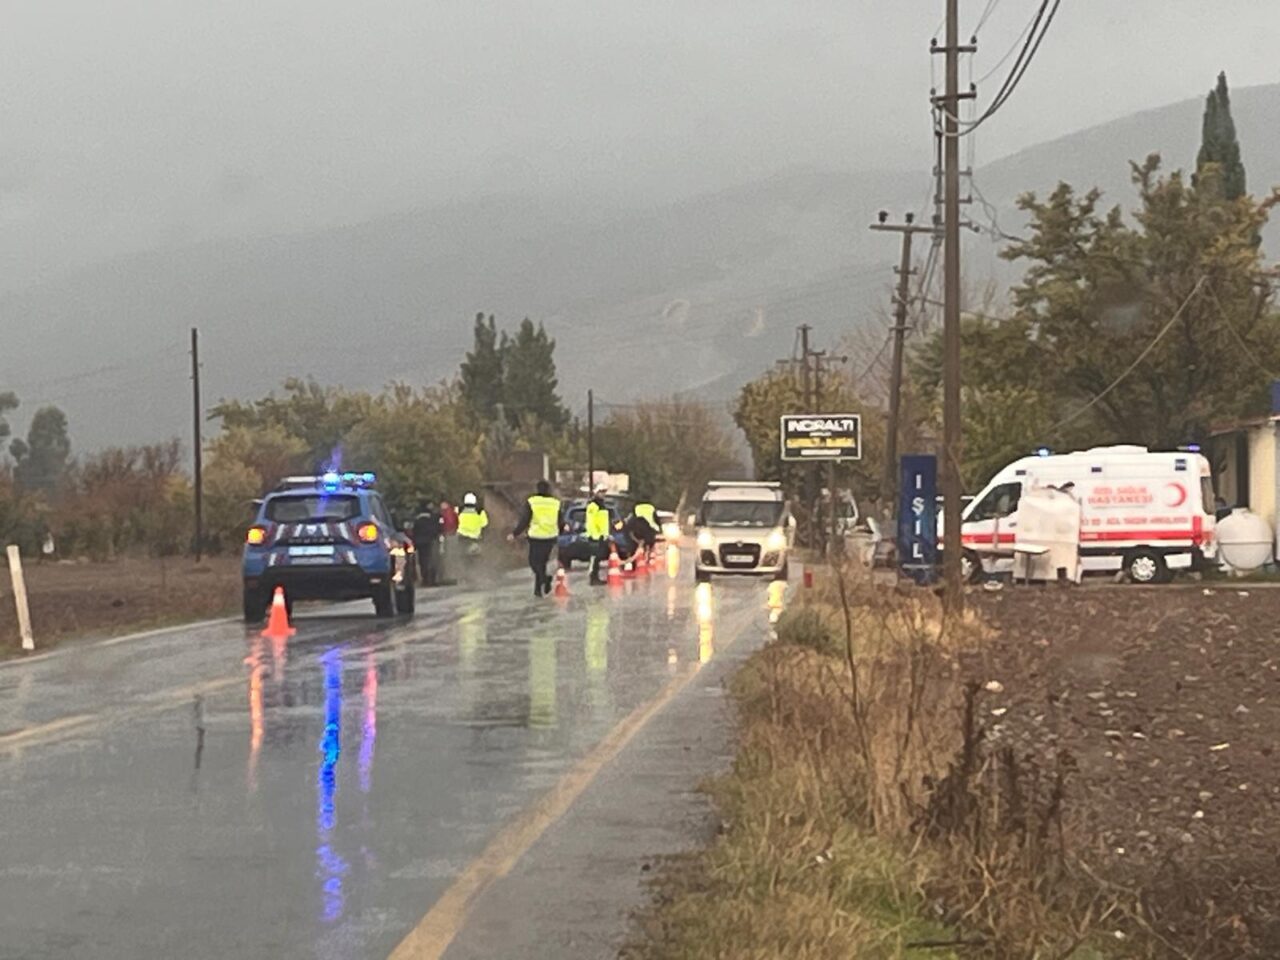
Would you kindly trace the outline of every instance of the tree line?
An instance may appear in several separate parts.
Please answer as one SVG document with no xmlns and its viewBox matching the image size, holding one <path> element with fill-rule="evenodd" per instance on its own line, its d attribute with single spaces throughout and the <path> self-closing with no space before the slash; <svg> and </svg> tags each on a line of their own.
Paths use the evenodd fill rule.
<svg viewBox="0 0 1280 960">
<path fill-rule="evenodd" d="M 545 451 L 553 469 L 586 472 L 586 428 L 561 397 L 555 361 L 555 342 L 542 325 L 525 318 L 512 332 L 499 329 L 493 315 L 478 314 L 473 323 L 473 342 L 454 378 L 429 386 L 395 382 L 378 391 L 351 390 L 294 377 L 261 398 L 220 400 L 208 413 L 217 428 L 204 449 L 205 548 L 213 552 L 237 550 L 252 516 L 252 503 L 287 475 L 337 469 L 374 470 L 386 500 L 401 517 L 411 517 L 421 499 L 460 501 L 467 491 L 482 492 L 486 481 L 503 479 L 513 453 L 529 450 Z M 193 488 L 180 441 L 112 448 L 73 458 L 66 416 L 51 406 L 36 412 L 26 438 L 10 440 L 0 466 L 0 538 L 34 553 L 51 534 L 61 555 L 107 559 L 122 553 L 176 554 L 192 547 Z M 596 429 L 596 465 L 633 476 L 633 490 L 673 508 L 687 489 L 699 491 L 709 478 L 741 471 L 728 419 L 699 402 L 672 398 L 617 407 L 600 420 Z M 0 441 L 12 433 L 5 416 L 18 408 L 18 397 L 0 393 Z"/>
<path fill-rule="evenodd" d="M 1257 197 L 1249 193 L 1224 74 L 1206 100 L 1200 149 L 1193 174 L 1166 171 L 1158 153 L 1131 164 L 1134 206 L 1105 205 L 1100 191 L 1061 183 L 1046 196 L 1026 192 L 1017 203 L 1029 220 L 1022 236 L 1008 239 L 1000 256 L 1025 267 L 1022 279 L 1007 292 L 1006 303 L 962 313 L 963 472 L 966 489 L 975 493 L 1001 466 L 1042 446 L 1065 450 L 1122 442 L 1166 449 L 1208 441 L 1215 429 L 1269 411 L 1269 383 L 1280 375 L 1280 316 L 1274 306 L 1275 275 L 1265 269 L 1259 237 L 1280 197 L 1280 188 Z M 736 415 L 750 442 L 757 474 L 788 480 L 798 490 L 798 476 L 777 461 L 777 414 L 800 411 L 799 387 L 789 374 L 772 372 L 747 385 L 739 397 Z M 934 452 L 942 429 L 942 332 L 937 328 L 915 338 L 905 385 L 903 451 Z M 836 404 L 843 409 L 871 411 L 863 426 L 882 429 L 883 407 L 874 392 L 844 376 Z M 865 459 L 845 474 L 861 496 L 875 499 L 882 446 L 869 434 Z"/>
</svg>

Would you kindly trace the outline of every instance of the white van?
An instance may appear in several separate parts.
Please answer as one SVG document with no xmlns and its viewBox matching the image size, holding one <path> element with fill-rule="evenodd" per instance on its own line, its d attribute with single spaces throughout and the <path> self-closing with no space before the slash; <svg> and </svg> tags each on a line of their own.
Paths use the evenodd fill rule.
<svg viewBox="0 0 1280 960">
<path fill-rule="evenodd" d="M 979 563 L 988 573 L 1011 571 L 1013 547 L 1018 541 L 1018 500 L 1024 489 L 1051 486 L 1070 494 L 1081 504 L 1080 551 L 1084 571 L 1125 571 L 1135 583 L 1167 581 L 1172 570 L 1191 568 L 1197 556 L 1212 557 L 1215 551 L 1213 497 L 1210 462 L 1196 451 L 1152 452 L 1141 446 L 1110 446 L 1057 455 L 1046 452 L 1022 458 L 1003 468 L 962 512 L 962 532 L 966 572 L 976 574 Z"/>
<path fill-rule="evenodd" d="M 785 581 L 788 574 L 788 555 L 794 539 L 795 522 L 790 513 L 780 484 L 772 482 L 726 481 L 710 483 L 695 519 L 696 533 L 695 575 L 698 582 L 708 582 L 713 575 L 741 574 L 763 576 Z"/>
</svg>

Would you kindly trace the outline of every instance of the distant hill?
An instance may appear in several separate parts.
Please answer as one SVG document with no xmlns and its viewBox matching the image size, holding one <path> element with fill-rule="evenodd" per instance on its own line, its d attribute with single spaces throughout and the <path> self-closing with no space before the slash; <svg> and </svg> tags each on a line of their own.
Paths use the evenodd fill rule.
<svg viewBox="0 0 1280 960">
<path fill-rule="evenodd" d="M 512 325 L 525 315 L 543 320 L 556 338 L 562 388 L 574 408 L 589 385 L 611 401 L 680 390 L 726 400 L 740 383 L 791 351 L 796 323 L 810 322 L 823 343 L 865 324 L 881 324 L 896 255 L 895 239 L 867 230 L 876 210 L 920 210 L 930 182 L 924 170 L 904 173 L 796 171 L 656 209 L 613 209 L 524 197 L 494 197 L 301 235 L 205 244 L 108 261 L 1 299 L 0 388 L 18 387 L 27 414 L 37 401 L 57 401 L 68 411 L 78 449 L 188 434 L 190 413 L 184 349 L 190 326 L 201 327 L 206 398 L 261 395 L 290 374 L 313 374 L 324 381 L 371 388 L 392 378 L 431 383 L 454 372 L 469 341 L 472 316 L 481 309 Z M 1007 232 L 1022 228 L 1013 200 L 1024 190 L 1048 191 L 1061 178 L 1083 188 L 1097 184 L 1118 203 L 1133 205 L 1127 162 L 1158 150 L 1172 167 L 1192 165 L 1198 143 L 1201 102 L 1190 101 L 1144 112 L 1029 149 L 981 168 L 975 180 Z M 1233 104 L 1252 190 L 1280 182 L 1280 85 L 1233 91 Z M 971 241 L 966 272 L 978 280 L 998 270 L 991 243 Z"/>
</svg>

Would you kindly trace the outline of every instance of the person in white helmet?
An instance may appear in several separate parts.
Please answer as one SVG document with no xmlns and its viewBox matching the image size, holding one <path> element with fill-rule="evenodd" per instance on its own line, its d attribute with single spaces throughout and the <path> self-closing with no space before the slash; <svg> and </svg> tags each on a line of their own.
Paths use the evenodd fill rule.
<svg viewBox="0 0 1280 960">
<path fill-rule="evenodd" d="M 488 524 L 488 515 L 481 507 L 475 494 L 469 492 L 464 495 L 462 508 L 458 515 L 458 535 L 467 545 L 468 552 L 475 552 L 478 548 Z"/>
</svg>

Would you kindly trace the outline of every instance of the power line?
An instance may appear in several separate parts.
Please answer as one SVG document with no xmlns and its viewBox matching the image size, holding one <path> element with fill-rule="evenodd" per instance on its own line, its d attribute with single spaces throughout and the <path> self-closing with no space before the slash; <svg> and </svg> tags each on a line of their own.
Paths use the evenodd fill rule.
<svg viewBox="0 0 1280 960">
<path fill-rule="evenodd" d="M 1090 409 L 1120 385 L 1147 357 L 1180 318 L 1207 280 L 1207 276 L 1201 276 L 1192 290 L 1168 321 L 1138 356 L 1119 376 L 1082 406 L 1066 417 L 1054 424 L 1046 431 L 1046 435 L 1052 435 L 1064 426 L 1072 422 Z"/>
<path fill-rule="evenodd" d="M 989 0 L 972 33 L 975 37 L 981 30 L 986 23 L 988 19 L 1000 2 L 1000 0 Z"/>
</svg>

